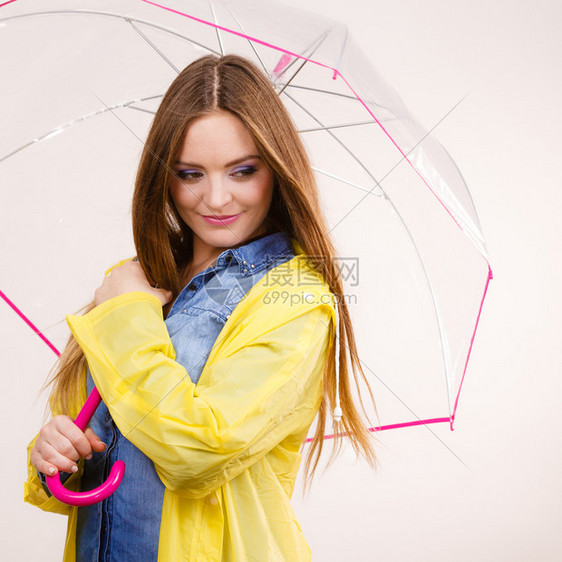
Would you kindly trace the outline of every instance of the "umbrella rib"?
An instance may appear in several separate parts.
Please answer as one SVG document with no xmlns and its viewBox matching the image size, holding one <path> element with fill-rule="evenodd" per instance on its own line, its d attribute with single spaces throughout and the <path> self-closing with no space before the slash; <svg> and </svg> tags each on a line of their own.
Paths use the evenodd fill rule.
<svg viewBox="0 0 562 562">
<path fill-rule="evenodd" d="M 326 176 L 330 177 L 348 185 L 350 185 L 378 197 L 383 196 L 372 191 L 372 188 L 367 188 L 355 183 L 348 180 L 342 178 L 324 170 L 311 166 L 313 170 L 318 172 Z"/>
<path fill-rule="evenodd" d="M 300 71 L 308 61 L 308 59 L 304 59 L 303 63 L 300 66 L 296 71 L 291 77 L 289 81 L 285 84 L 278 94 L 280 96 L 289 85 L 291 81 L 295 78 Z"/>
<path fill-rule="evenodd" d="M 254 45 L 253 41 L 251 41 L 244 27 L 233 12 L 231 11 L 229 7 L 225 6 L 228 11 L 234 20 L 238 25 L 253 51 L 260 63 L 264 72 L 264 73 L 268 74 L 266 66 L 256 49 Z"/>
<path fill-rule="evenodd" d="M 307 86 L 297 85 L 291 84 L 290 86 L 291 88 L 300 89 L 322 93 L 334 96 L 342 97 L 348 99 L 359 102 L 359 100 L 354 96 L 332 91 L 320 89 L 321 88 L 315 88 Z"/>
<path fill-rule="evenodd" d="M 485 246 L 485 240 L 481 237 L 475 238 L 473 234 L 473 230 L 482 230 L 478 220 L 474 203 L 471 196 L 470 192 L 467 191 L 476 219 L 476 229 L 468 230 L 462 228 L 463 224 L 470 223 L 474 224 L 474 221 L 464 212 L 464 208 L 452 192 L 448 194 L 449 199 L 454 199 L 462 216 L 462 219 L 458 213 L 453 213 L 449 207 L 448 210 L 467 236 L 477 247 L 481 253 L 486 253 Z M 408 159 L 407 158 L 441 123 L 469 94 L 465 94 L 453 107 L 451 107 L 443 117 L 417 141 L 415 145 L 406 152 L 386 174 L 381 178 L 381 184 L 389 174 L 404 161 Z"/>
<path fill-rule="evenodd" d="M 3 162 L 17 153 L 31 146 L 36 143 L 46 140 L 53 137 L 81 121 L 92 118 L 111 110 L 120 107 L 153 113 L 141 108 L 132 107 L 133 104 L 162 97 L 162 94 L 133 100 L 128 102 L 124 102 L 117 104 L 107 109 L 96 110 L 96 111 L 77 118 L 63 125 L 55 127 L 46 133 L 24 144 L 12 151 L 12 152 L 0 157 L 0 162 Z"/>
<path fill-rule="evenodd" d="M 154 111 L 142 108 L 132 106 L 128 106 L 125 108 L 147 113 L 154 115 L 157 113 Z"/>
<path fill-rule="evenodd" d="M 136 26 L 134 24 L 131 18 L 127 17 L 126 20 L 137 33 L 148 43 L 151 48 L 157 52 L 160 56 L 162 58 L 169 64 L 178 75 L 180 71 L 160 49 L 158 49 L 154 43 Z"/>
<path fill-rule="evenodd" d="M 277 77 L 278 79 L 282 76 L 296 63 L 299 58 L 303 58 L 310 59 L 312 55 L 316 52 L 328 35 L 331 30 L 328 30 L 318 37 L 315 43 L 314 40 L 308 48 L 308 52 L 306 49 L 300 54 L 302 55 L 296 57 L 281 71 Z"/>
<path fill-rule="evenodd" d="M 214 25 L 215 29 L 220 49 L 221 53 L 222 56 L 226 55 L 225 54 L 224 48 L 219 30 L 218 26 L 218 22 L 216 16 L 213 4 L 214 3 L 210 2 L 210 6 L 215 26 Z"/>
<path fill-rule="evenodd" d="M 213 49 L 189 38 L 166 27 L 143 20 L 109 12 L 90 10 L 50 10 L 48 11 L 42 11 L 4 17 L 5 18 L 0 18 L 0 22 L 15 19 L 20 19 L 30 17 L 46 15 L 61 14 L 99 15 L 119 19 L 125 20 L 129 19 L 160 30 L 180 38 L 206 50 L 214 54 L 219 55 L 220 53 Z"/>
<path fill-rule="evenodd" d="M 254 53 L 262 66 L 263 70 L 267 73 L 267 69 L 263 61 L 257 51 L 253 43 L 249 38 L 244 27 L 233 12 L 228 8 L 227 8 L 229 12 L 241 29 Z M 301 66 L 284 86 L 282 90 L 277 95 L 281 95 L 286 87 L 288 86 L 323 92 L 328 94 L 337 95 L 358 101 L 356 97 L 350 96 L 343 94 L 310 88 L 289 84 L 304 65 L 305 60 Z M 328 128 L 334 128 L 358 125 L 363 124 L 371 124 L 374 122 L 368 121 L 368 122 L 339 125 L 323 128 L 303 130 L 298 133 L 317 131 L 320 130 L 325 130 Z M 320 43 L 316 47 L 312 54 L 318 49 L 321 43 L 327 35 L 325 32 L 319 39 Z M 281 74 L 287 70 L 296 60 L 295 58 Z M 364 188 L 351 183 L 350 185 L 354 185 L 362 190 Z M 345 181 L 346 180 L 332 176 L 341 181 Z M 313 49 L 314 44 L 308 48 Z M 326 173 L 319 170 L 322 173 Z"/>
<path fill-rule="evenodd" d="M 269 73 L 265 64 L 258 53 L 253 43 L 249 38 L 244 27 L 233 12 L 228 8 L 227 8 L 229 12 L 233 18 L 239 26 L 251 47 L 259 61 L 265 73 L 269 75 Z M 309 58 L 319 47 L 327 36 L 328 32 L 327 31 L 316 40 L 319 42 L 315 49 L 314 41 L 309 47 L 311 53 L 305 57 Z M 289 63 L 285 69 L 281 72 L 279 76 L 283 74 L 297 61 L 296 57 L 291 63 Z M 294 77 L 300 70 L 304 64 L 304 62 L 301 66 L 289 81 L 290 83 Z"/>
<path fill-rule="evenodd" d="M 336 92 L 319 88 L 315 88 L 308 86 L 298 85 L 294 84 L 290 84 L 290 88 L 296 89 L 300 89 L 314 92 L 323 93 L 332 96 L 340 97 L 351 100 L 360 103 L 362 101 L 355 96 L 346 94 L 340 92 Z M 388 111 L 389 109 L 371 100 L 364 98 L 364 102 L 379 109 Z"/>
<path fill-rule="evenodd" d="M 446 385 L 449 409 L 450 410 L 449 371 L 445 355 L 443 328 L 436 302 L 434 291 L 422 258 L 414 239 L 403 218 L 390 198 L 383 189 L 380 184 L 363 164 L 340 139 L 333 134 L 330 130 L 326 130 L 358 163 L 377 184 L 347 212 L 328 232 L 331 233 L 365 198 L 369 194 L 377 195 L 371 191 L 377 187 L 379 188 L 384 198 L 389 202 L 404 228 L 414 248 L 417 255 L 427 282 L 437 320 L 439 335 L 443 357 L 443 362 L 446 380 Z M 285 95 L 305 111 L 311 117 L 321 125 L 323 126 L 320 120 L 287 93 Z"/>
<path fill-rule="evenodd" d="M 311 58 L 316 52 L 320 47 L 328 35 L 331 30 L 329 30 L 319 37 L 316 46 L 313 42 L 309 48 L 309 52 L 303 51 L 302 57 L 305 58 L 303 62 L 289 80 L 278 93 L 279 97 L 289 85 L 304 66 Z M 278 78 L 285 74 L 290 67 L 295 64 L 297 59 L 296 58 L 287 65 L 288 66 L 282 70 L 277 78 Z"/>
<path fill-rule="evenodd" d="M 378 188 L 384 193 L 379 183 L 373 175 L 355 154 L 336 136 L 328 129 L 325 129 L 328 134 L 337 142 L 341 145 L 344 149 L 359 165 L 368 175 L 375 183 Z M 324 125 L 321 121 L 299 102 L 290 95 L 290 94 L 286 93 L 284 94 L 290 99 L 304 111 L 321 126 L 324 127 Z"/>
<path fill-rule="evenodd" d="M 350 127 L 362 125 L 372 125 L 377 123 L 374 121 L 365 121 L 361 122 L 358 122 L 343 124 L 327 126 L 320 127 L 307 129 L 302 129 L 297 132 L 304 133 L 321 131 L 325 131 L 333 129 L 340 128 Z"/>
<path fill-rule="evenodd" d="M 385 196 L 393 208 L 404 227 L 415 249 L 422 267 L 428 284 L 437 321 L 441 343 L 442 356 L 445 374 L 445 383 L 449 408 L 449 415 L 452 415 L 450 410 L 451 402 L 451 391 L 449 383 L 449 371 L 447 359 L 445 352 L 443 330 L 431 283 L 424 264 L 412 235 L 400 214 L 389 197 Z M 405 160 L 408 155 L 415 150 L 432 131 L 462 102 L 467 97 L 464 96 L 404 155 L 381 179 L 381 183 L 388 177 L 401 162 Z M 365 198 L 363 197 L 331 228 L 329 232 L 333 231 Z"/>
</svg>

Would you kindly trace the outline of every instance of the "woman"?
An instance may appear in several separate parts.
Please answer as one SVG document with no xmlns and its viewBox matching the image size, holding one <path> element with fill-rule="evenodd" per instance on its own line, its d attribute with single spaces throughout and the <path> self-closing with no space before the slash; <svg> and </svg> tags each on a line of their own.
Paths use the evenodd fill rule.
<svg viewBox="0 0 562 562">
<path fill-rule="evenodd" d="M 333 259 L 334 253 L 319 206 L 315 182 L 307 156 L 289 116 L 267 78 L 252 63 L 236 55 L 202 57 L 185 68 L 169 87 L 155 116 L 138 169 L 133 200 L 133 225 L 137 259 L 124 260 L 109 270 L 84 316 L 66 316 L 72 333 L 57 370 L 49 405 L 54 416 L 28 447 L 28 477 L 24 499 L 42 509 L 70 515 L 64 560 L 292 560 L 310 560 L 310 551 L 289 503 L 301 458 L 299 450 L 316 415 L 317 425 L 305 466 L 313 474 L 321 454 L 328 411 L 333 410 L 336 430 L 346 431 L 354 449 L 374 465 L 376 460 L 365 425 L 353 403 L 345 353 L 350 350 L 352 363 L 364 378 L 358 359 L 350 319 Z M 120 457 L 127 465 L 125 477 L 117 491 L 102 503 L 80 508 L 68 507 L 49 495 L 43 475 L 68 472 L 67 488 L 89 489 L 103 481 L 111 464 Z M 72 422 L 94 384 L 104 399 L 84 434 Z"/>
</svg>

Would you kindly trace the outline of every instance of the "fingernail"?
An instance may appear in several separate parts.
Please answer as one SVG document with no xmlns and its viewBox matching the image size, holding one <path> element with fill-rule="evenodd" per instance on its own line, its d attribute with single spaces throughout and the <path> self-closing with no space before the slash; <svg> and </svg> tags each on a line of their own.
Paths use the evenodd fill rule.
<svg viewBox="0 0 562 562">
<path fill-rule="evenodd" d="M 55 471 L 54 467 L 49 467 L 48 472 L 50 473 L 48 474 L 53 474 Z"/>
<path fill-rule="evenodd" d="M 89 455 L 85 457 L 87 459 L 85 460 L 90 460 L 92 458 L 92 454 L 90 453 Z"/>
<path fill-rule="evenodd" d="M 74 466 L 72 466 L 71 470 L 74 474 L 75 473 L 78 471 L 78 468 L 75 464 Z"/>
</svg>

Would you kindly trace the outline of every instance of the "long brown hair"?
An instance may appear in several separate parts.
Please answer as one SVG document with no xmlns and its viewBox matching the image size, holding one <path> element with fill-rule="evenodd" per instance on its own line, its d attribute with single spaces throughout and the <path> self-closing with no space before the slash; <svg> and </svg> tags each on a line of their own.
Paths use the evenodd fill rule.
<svg viewBox="0 0 562 562">
<path fill-rule="evenodd" d="M 253 63 L 237 55 L 216 56 L 208 55 L 193 62 L 180 73 L 167 90 L 156 113 L 141 156 L 135 183 L 132 208 L 133 233 L 138 258 L 150 282 L 173 292 L 173 300 L 162 310 L 166 318 L 173 301 L 183 288 L 182 269 L 192 260 L 192 231 L 179 216 L 170 194 L 169 187 L 173 166 L 180 152 L 186 130 L 193 120 L 219 109 L 231 112 L 241 120 L 252 135 L 261 158 L 274 173 L 273 197 L 266 221 L 269 232 L 283 230 L 299 243 L 307 256 L 315 256 L 311 262 L 327 282 L 338 304 L 339 314 L 339 357 L 335 358 L 335 345 L 331 347 L 326 363 L 323 397 L 318 413 L 315 433 L 305 461 L 305 477 L 309 484 L 317 467 L 323 447 L 328 412 L 332 412 L 336 403 L 336 359 L 339 363 L 339 393 L 343 417 L 340 422 L 334 422 L 335 440 L 328 467 L 341 449 L 343 433 L 347 435 L 355 451 L 376 468 L 377 460 L 373 447 L 373 437 L 354 402 L 347 358 L 349 352 L 356 391 L 363 380 L 374 406 L 374 398 L 358 358 L 354 334 L 340 276 L 335 264 L 335 252 L 319 202 L 317 187 L 307 154 L 289 114 L 268 79 Z M 50 401 L 51 411 L 71 414 L 72 396 L 82 396 L 85 371 L 85 358 L 72 334 L 59 362 Z M 359 393 L 359 401 L 364 414 L 365 409 Z M 84 308 L 88 311 L 95 305 L 91 303 Z"/>
</svg>

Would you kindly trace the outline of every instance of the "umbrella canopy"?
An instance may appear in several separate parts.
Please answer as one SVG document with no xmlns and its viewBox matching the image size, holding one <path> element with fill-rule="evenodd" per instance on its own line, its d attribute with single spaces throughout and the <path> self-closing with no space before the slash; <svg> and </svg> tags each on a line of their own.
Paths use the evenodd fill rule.
<svg viewBox="0 0 562 562">
<path fill-rule="evenodd" d="M 238 53 L 254 61 L 269 77 L 289 111 L 309 153 L 344 280 L 345 296 L 354 322 L 360 359 L 373 387 L 378 406 L 377 430 L 423 423 L 449 422 L 451 429 L 483 302 L 492 274 L 476 210 L 463 177 L 445 149 L 423 129 L 357 46 L 341 23 L 276 3 L 239 0 L 150 1 L 146 0 L 15 0 L 0 5 L 0 51 L 7 54 L 0 61 L 2 124 L 0 155 L 1 295 L 14 309 L 13 322 L 28 321 L 41 335 L 36 344 L 61 349 L 69 334 L 63 317 L 89 302 L 104 270 L 122 258 L 135 255 L 130 224 L 130 205 L 136 167 L 155 111 L 170 83 L 187 64 L 206 54 Z M 80 288 L 70 299 L 67 284 Z"/>
</svg>

